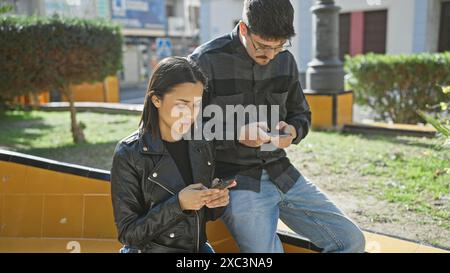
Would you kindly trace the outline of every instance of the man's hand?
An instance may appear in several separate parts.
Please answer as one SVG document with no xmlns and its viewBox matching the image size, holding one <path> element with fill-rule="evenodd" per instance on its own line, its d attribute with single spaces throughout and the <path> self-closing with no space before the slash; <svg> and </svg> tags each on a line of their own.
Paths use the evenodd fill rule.
<svg viewBox="0 0 450 273">
<path fill-rule="evenodd" d="M 293 140 L 297 137 L 297 133 L 295 127 L 286 123 L 287 122 L 281 121 L 277 124 L 276 129 L 280 131 L 280 132 L 284 132 L 290 135 L 286 136 L 281 136 L 271 137 L 271 143 L 276 147 L 282 149 L 289 147 L 292 143 Z"/>
<path fill-rule="evenodd" d="M 270 142 L 270 137 L 267 133 L 267 124 L 263 122 L 256 122 L 254 123 L 250 123 L 241 127 L 239 138 L 238 138 L 240 143 L 244 145 L 249 147 L 256 148 L 260 147 L 261 145 L 265 143 Z"/>
<path fill-rule="evenodd" d="M 210 189 L 206 188 L 202 183 L 198 183 L 196 184 L 192 184 L 186 187 L 179 192 L 178 197 L 180 205 L 182 210 L 199 210 L 208 202 L 217 198 L 217 197 L 221 190 L 215 189 Z"/>
<path fill-rule="evenodd" d="M 206 205 L 209 208 L 214 208 L 227 206 L 229 202 L 229 191 L 228 189 L 233 187 L 237 185 L 237 183 L 235 180 L 234 182 L 224 189 L 221 189 L 219 193 L 217 193 L 212 196 L 211 197 L 210 201 L 207 202 Z"/>
</svg>

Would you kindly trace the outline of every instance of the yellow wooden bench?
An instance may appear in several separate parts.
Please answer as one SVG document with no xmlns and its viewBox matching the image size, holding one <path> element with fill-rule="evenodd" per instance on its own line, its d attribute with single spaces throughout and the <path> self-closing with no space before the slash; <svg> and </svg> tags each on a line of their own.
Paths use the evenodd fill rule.
<svg viewBox="0 0 450 273">
<path fill-rule="evenodd" d="M 117 240 L 117 236 L 113 218 L 108 171 L 79 166 L 8 151 L 0 150 L 0 252 L 118 252 L 121 246 Z M 417 243 L 388 236 L 365 232 L 367 244 L 366 252 L 445 252 L 445 250 L 422 245 Z M 238 252 L 237 245 L 221 220 L 208 223 L 207 230 L 209 240 L 217 252 Z M 305 239 L 300 237 L 288 229 L 281 221 L 278 231 L 286 252 L 316 252 L 321 250 Z"/>
</svg>

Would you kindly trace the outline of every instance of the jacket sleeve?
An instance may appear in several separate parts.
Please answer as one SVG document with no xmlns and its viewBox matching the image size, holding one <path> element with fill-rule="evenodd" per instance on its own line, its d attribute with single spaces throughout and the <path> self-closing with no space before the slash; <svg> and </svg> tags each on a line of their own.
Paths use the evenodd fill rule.
<svg viewBox="0 0 450 273">
<path fill-rule="evenodd" d="M 215 208 L 207 208 L 206 215 L 207 222 L 208 221 L 214 221 L 221 217 L 223 214 L 226 208 L 226 205 L 225 207 Z"/>
<path fill-rule="evenodd" d="M 140 181 L 142 179 L 134 167 L 132 156 L 123 145 L 119 144 L 114 154 L 111 175 L 111 192 L 115 221 L 118 231 L 118 240 L 125 245 L 141 248 L 145 246 L 147 241 L 150 240 L 168 227 L 180 217 L 184 215 L 178 200 L 178 196 L 174 196 L 164 202 L 158 204 L 148 210 L 144 205 L 144 199 Z"/>
<path fill-rule="evenodd" d="M 286 105 L 287 113 L 286 122 L 291 125 L 295 127 L 297 132 L 297 137 L 293 140 L 292 144 L 298 144 L 308 134 L 311 123 L 311 111 L 301 86 L 299 79 L 299 75 L 296 63 L 293 60 L 293 79 L 289 85 L 287 101 Z"/>
</svg>

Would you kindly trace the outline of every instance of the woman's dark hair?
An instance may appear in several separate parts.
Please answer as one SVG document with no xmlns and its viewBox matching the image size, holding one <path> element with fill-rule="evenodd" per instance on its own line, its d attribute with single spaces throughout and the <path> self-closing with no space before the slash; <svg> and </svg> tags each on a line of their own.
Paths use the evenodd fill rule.
<svg viewBox="0 0 450 273">
<path fill-rule="evenodd" d="M 148 132 L 152 133 L 153 137 L 160 136 L 159 121 L 158 110 L 152 102 L 152 97 L 156 96 L 161 99 L 177 85 L 185 83 L 194 83 L 201 82 L 205 87 L 207 82 L 205 75 L 202 72 L 197 64 L 191 60 L 183 57 L 168 57 L 159 62 L 154 71 L 149 82 L 145 99 L 143 111 L 139 125 L 141 133 Z"/>
<path fill-rule="evenodd" d="M 293 24 L 294 22 L 294 10 L 289 0 L 245 0 L 242 17 L 243 22 L 247 25 L 252 33 L 259 35 L 264 39 L 272 40 L 285 39 L 289 39 L 296 35 Z"/>
</svg>

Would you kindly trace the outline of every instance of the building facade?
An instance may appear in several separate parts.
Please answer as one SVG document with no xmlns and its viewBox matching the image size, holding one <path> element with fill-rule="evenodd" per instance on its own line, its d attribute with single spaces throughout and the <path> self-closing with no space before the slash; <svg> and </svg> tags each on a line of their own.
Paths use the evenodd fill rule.
<svg viewBox="0 0 450 273">
<path fill-rule="evenodd" d="M 450 50 L 450 0 L 336 0 L 336 4 L 340 6 L 340 47 L 341 59 L 347 54 L 353 55 L 371 52 L 390 54 L 410 54 L 422 52 L 440 52 Z M 201 0 L 201 26 L 200 37 L 202 42 L 207 41 L 230 31 L 236 23 L 240 20 L 243 6 L 243 0 Z M 295 27 L 297 35 L 293 38 L 291 51 L 296 58 L 304 85 L 304 77 L 308 64 L 311 60 L 313 55 L 312 41 L 313 37 L 312 14 L 310 10 L 315 0 L 291 0 L 295 10 Z"/>
<path fill-rule="evenodd" d="M 112 20 L 122 25 L 125 38 L 124 51 L 124 68 L 119 75 L 121 86 L 132 86 L 146 83 L 153 67 L 162 56 L 161 52 L 173 55 L 187 55 L 199 44 L 229 32 L 233 29 L 242 16 L 243 0 L 66 0 L 3 0 L 12 5 L 15 13 L 26 15 L 50 15 L 55 14 L 86 18 L 103 18 Z M 336 0 L 336 4 L 340 6 L 340 53 L 342 60 L 346 54 L 353 55 L 370 52 L 393 54 L 409 54 L 421 52 L 438 52 L 450 50 L 450 0 Z M 295 26 L 297 34 L 293 39 L 291 51 L 296 58 L 303 83 L 307 66 L 313 55 L 313 29 L 311 8 L 315 0 L 291 0 L 295 10 Z M 169 52 L 160 50 L 162 37 L 170 37 Z"/>
</svg>

